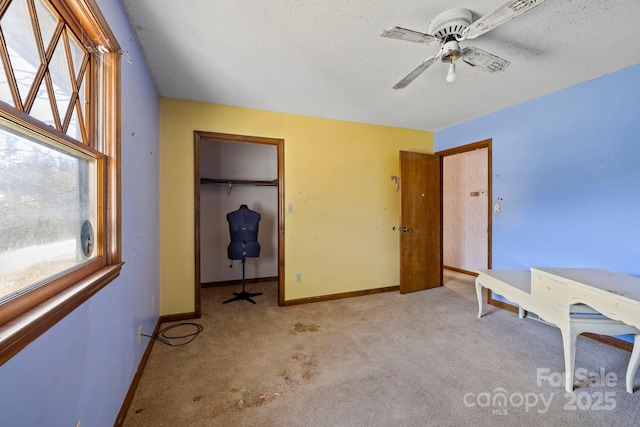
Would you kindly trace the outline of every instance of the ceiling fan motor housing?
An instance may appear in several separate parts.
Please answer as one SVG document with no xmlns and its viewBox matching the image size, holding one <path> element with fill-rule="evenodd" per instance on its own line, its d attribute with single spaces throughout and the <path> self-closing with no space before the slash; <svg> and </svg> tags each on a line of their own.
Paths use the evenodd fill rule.
<svg viewBox="0 0 640 427">
<path fill-rule="evenodd" d="M 472 14 L 468 9 L 460 8 L 448 10 L 436 16 L 429 22 L 428 33 L 443 40 L 458 38 L 460 38 L 464 29 L 469 26 L 472 21 Z"/>
</svg>

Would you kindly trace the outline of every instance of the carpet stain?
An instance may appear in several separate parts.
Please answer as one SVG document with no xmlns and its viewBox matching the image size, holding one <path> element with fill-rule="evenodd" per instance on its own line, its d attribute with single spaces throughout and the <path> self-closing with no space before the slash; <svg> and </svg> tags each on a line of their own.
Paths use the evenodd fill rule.
<svg viewBox="0 0 640 427">
<path fill-rule="evenodd" d="M 294 352 L 291 357 L 291 359 L 301 362 L 304 364 L 307 364 L 316 363 L 312 361 L 312 357 L 302 352 Z"/>
<path fill-rule="evenodd" d="M 318 367 L 318 363 L 315 357 L 306 354 L 301 352 L 296 352 L 292 354 L 291 359 L 296 361 L 300 363 L 298 375 L 294 375 L 300 377 L 302 381 L 310 381 L 321 373 Z M 285 381 L 290 375 L 285 377 Z M 294 380 L 290 382 L 298 382 Z"/>
<path fill-rule="evenodd" d="M 229 392 L 236 394 L 233 398 L 230 394 L 225 401 L 217 403 L 213 408 L 210 414 L 213 417 L 231 414 L 239 414 L 246 410 L 263 406 L 268 404 L 284 394 L 293 392 L 297 389 L 321 374 L 316 357 L 312 354 L 308 354 L 302 351 L 294 350 L 290 355 L 279 374 L 280 380 L 265 387 L 261 390 L 267 390 L 260 393 L 256 393 L 256 387 L 252 387 L 254 391 L 248 391 L 244 388 L 234 387 L 228 387 Z M 306 331 L 309 326 L 314 327 L 311 329 L 320 328 L 316 325 L 306 325 L 298 324 L 304 327 Z"/>
<path fill-rule="evenodd" d="M 201 400 L 202 400 L 202 396 L 197 396 L 192 399 L 194 401 L 192 402 L 197 402 Z"/>
<path fill-rule="evenodd" d="M 310 371 L 305 371 L 302 376 L 302 377 L 304 381 L 309 381 L 311 380 L 320 374 L 320 372 L 312 370 L 308 370 Z"/>
<path fill-rule="evenodd" d="M 231 413 L 239 413 L 246 409 L 259 407 L 267 404 L 280 397 L 281 393 L 279 392 L 269 391 L 269 392 L 240 399 L 234 402 L 229 402 L 229 401 L 217 404 L 211 413 L 213 417 Z"/>
<path fill-rule="evenodd" d="M 321 326 L 313 324 L 307 325 L 306 325 L 299 322 L 294 325 L 294 330 L 297 332 L 317 332 Z"/>
<path fill-rule="evenodd" d="M 287 373 L 283 374 L 284 383 L 288 385 L 297 384 L 298 381 L 293 377 Z"/>
<path fill-rule="evenodd" d="M 256 407 L 261 406 L 274 400 L 281 395 L 277 392 L 270 392 L 270 393 L 253 396 L 246 399 L 242 399 L 238 401 L 239 407 L 243 408 Z"/>
</svg>

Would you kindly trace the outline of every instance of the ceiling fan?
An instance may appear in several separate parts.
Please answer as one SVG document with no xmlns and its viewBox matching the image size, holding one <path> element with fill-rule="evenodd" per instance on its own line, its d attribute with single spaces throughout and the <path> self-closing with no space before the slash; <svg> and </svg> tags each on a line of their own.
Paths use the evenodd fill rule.
<svg viewBox="0 0 640 427">
<path fill-rule="evenodd" d="M 503 71 L 511 63 L 507 61 L 481 49 L 472 46 L 461 48 L 459 43 L 465 40 L 471 40 L 516 17 L 542 3 L 545 0 L 510 0 L 472 23 L 472 14 L 468 9 L 460 8 L 452 9 L 439 14 L 430 21 L 428 28 L 429 33 L 423 33 L 395 26 L 383 31 L 380 36 L 401 40 L 432 45 L 441 47 L 439 53 L 426 59 L 392 88 L 397 89 L 403 89 L 438 60 L 449 64 L 449 70 L 445 80 L 450 83 L 456 81 L 455 66 L 455 61 L 461 59 L 468 64 L 492 73 Z"/>
</svg>

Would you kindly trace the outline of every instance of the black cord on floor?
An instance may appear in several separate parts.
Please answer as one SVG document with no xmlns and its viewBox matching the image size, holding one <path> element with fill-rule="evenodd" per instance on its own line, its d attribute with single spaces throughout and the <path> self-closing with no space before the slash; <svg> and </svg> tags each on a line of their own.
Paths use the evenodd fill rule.
<svg viewBox="0 0 640 427">
<path fill-rule="evenodd" d="M 145 333 L 140 335 L 148 337 L 159 341 L 167 345 L 172 346 L 182 346 L 187 344 L 194 340 L 203 329 L 203 326 L 199 324 L 190 322 L 184 322 L 182 323 L 174 324 L 160 330 L 158 332 L 155 336 L 146 335 Z M 180 327 L 183 326 L 193 326 L 197 329 L 194 332 L 182 335 L 168 335 L 167 332 L 174 328 Z M 185 339 L 186 341 L 179 343 L 174 343 L 168 340 L 182 340 Z"/>
</svg>

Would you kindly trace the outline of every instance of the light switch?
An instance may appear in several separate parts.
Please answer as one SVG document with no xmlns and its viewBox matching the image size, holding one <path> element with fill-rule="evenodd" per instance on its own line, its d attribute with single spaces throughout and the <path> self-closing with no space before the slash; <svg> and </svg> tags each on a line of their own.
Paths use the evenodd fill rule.
<svg viewBox="0 0 640 427">
<path fill-rule="evenodd" d="M 293 213 L 293 203 L 292 205 L 291 203 L 287 205 L 287 212 L 289 213 Z"/>
</svg>

